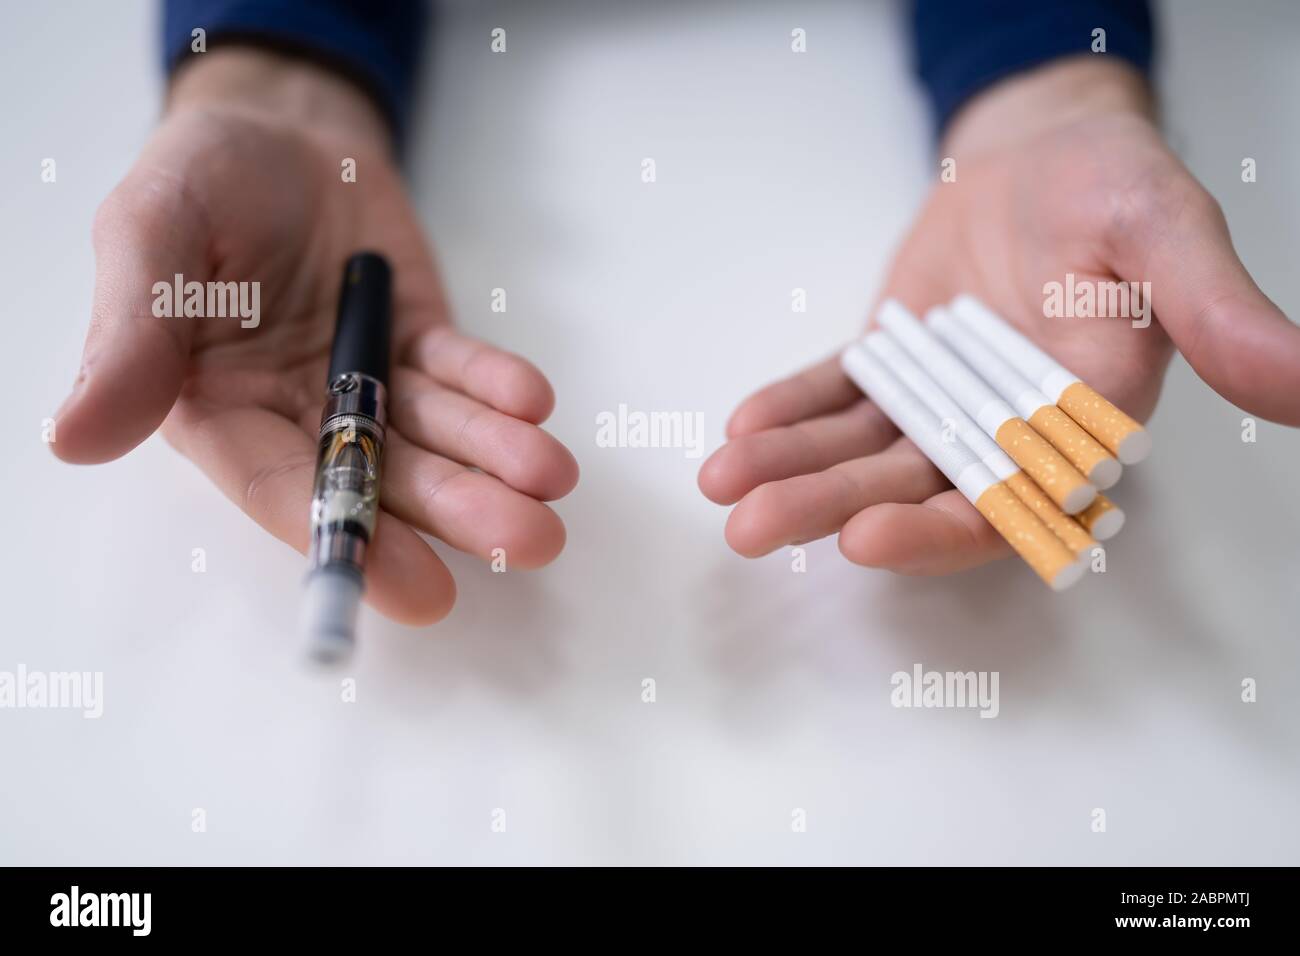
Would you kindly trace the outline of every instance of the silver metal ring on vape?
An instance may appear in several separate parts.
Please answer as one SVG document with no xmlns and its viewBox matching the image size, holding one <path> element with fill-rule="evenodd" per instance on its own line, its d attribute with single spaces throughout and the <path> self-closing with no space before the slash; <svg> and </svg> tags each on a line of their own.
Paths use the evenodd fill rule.
<svg viewBox="0 0 1300 956">
<path fill-rule="evenodd" d="M 342 415 L 355 415 L 368 417 L 378 423 L 381 429 L 386 427 L 386 411 L 387 395 L 385 386 L 378 380 L 360 373 L 346 373 L 336 377 L 328 386 L 328 396 L 321 418 L 322 429 L 332 419 Z"/>
<path fill-rule="evenodd" d="M 361 433 L 369 435 L 382 443 L 385 438 L 385 430 L 382 423 L 375 420 L 369 416 L 344 413 L 334 415 L 323 421 L 318 437 L 323 440 L 326 436 L 352 428 Z"/>
</svg>

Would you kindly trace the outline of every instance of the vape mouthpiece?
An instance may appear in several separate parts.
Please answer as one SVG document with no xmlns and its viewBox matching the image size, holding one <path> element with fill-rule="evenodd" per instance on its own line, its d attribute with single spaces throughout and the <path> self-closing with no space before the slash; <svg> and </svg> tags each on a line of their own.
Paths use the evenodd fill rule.
<svg viewBox="0 0 1300 956">
<path fill-rule="evenodd" d="M 350 257 L 346 262 L 339 299 L 337 322 L 331 357 L 328 380 L 332 381 L 340 375 L 350 373 L 369 376 L 386 386 L 388 380 L 389 364 L 391 316 L 391 271 L 385 258 L 374 252 L 361 252 Z"/>
<path fill-rule="evenodd" d="M 340 663 L 351 655 L 355 642 L 356 622 L 362 596 L 362 581 L 359 575 L 345 568 L 326 566 L 315 571 L 309 576 L 304 590 L 301 621 L 308 655 L 312 660 L 324 664 Z"/>
</svg>

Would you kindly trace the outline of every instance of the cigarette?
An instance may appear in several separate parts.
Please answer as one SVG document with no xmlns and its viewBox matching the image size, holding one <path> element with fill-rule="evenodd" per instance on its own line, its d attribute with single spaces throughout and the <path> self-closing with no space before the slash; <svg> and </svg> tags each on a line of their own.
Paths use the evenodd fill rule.
<svg viewBox="0 0 1300 956">
<path fill-rule="evenodd" d="M 1097 542 L 1080 523 L 1064 513 L 966 413 L 952 400 L 926 371 L 914 362 L 886 331 L 880 330 L 865 335 L 863 342 L 940 421 L 943 427 L 951 426 L 955 434 L 989 469 L 996 478 L 1001 481 L 1080 559 L 1089 560 Z"/>
<path fill-rule="evenodd" d="M 842 366 L 845 372 L 980 512 L 1022 558 L 1053 590 L 1061 591 L 1077 583 L 1086 570 L 1076 557 L 989 469 L 961 439 L 944 441 L 940 419 L 918 398 L 867 348 L 853 343 L 842 355 Z"/>
<path fill-rule="evenodd" d="M 945 309 L 933 309 L 927 315 L 927 325 L 950 347 L 1037 431 L 1060 451 L 1062 455 L 1099 489 L 1111 488 L 1119 479 L 1122 471 L 1121 463 L 1103 446 L 1004 359 L 990 348 L 979 336 Z"/>
<path fill-rule="evenodd" d="M 1107 540 L 1117 535 L 1125 523 L 1125 513 L 1104 495 L 1098 495 L 1094 502 L 1077 516 L 1079 523 L 1084 527 L 1099 541 Z"/>
<path fill-rule="evenodd" d="M 1074 420 L 1085 429 L 1124 464 L 1131 465 L 1143 460 L 1151 450 L 1151 438 L 1142 425 L 1107 400 L 971 295 L 960 295 L 951 303 L 952 311 Z"/>
<path fill-rule="evenodd" d="M 1029 475 L 1066 514 L 1075 514 L 1090 505 L 1097 493 L 1096 488 L 1055 448 L 1026 422 L 977 375 L 910 312 L 895 300 L 886 300 L 877 315 L 877 320 L 922 367 L 927 368 L 950 396 Z"/>
</svg>

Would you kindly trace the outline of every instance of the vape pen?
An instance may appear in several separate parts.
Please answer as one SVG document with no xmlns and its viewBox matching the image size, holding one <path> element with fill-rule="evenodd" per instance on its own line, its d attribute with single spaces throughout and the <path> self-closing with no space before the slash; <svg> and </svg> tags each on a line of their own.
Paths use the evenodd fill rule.
<svg viewBox="0 0 1300 956">
<path fill-rule="evenodd" d="M 375 532 L 385 431 L 391 319 L 391 272 L 385 259 L 374 252 L 354 254 L 345 264 L 319 437 L 319 445 L 311 510 L 310 568 L 305 587 L 303 621 L 310 656 L 324 662 L 339 660 L 349 654 L 354 644 L 356 619 L 363 589 L 365 554 Z"/>
</svg>

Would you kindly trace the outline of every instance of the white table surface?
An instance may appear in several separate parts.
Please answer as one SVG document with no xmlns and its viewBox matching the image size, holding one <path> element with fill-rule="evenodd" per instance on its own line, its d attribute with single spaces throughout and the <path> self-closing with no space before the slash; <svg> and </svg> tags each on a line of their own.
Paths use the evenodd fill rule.
<svg viewBox="0 0 1300 956">
<path fill-rule="evenodd" d="M 578 491 L 558 504 L 570 545 L 549 569 L 500 574 L 439 544 L 460 585 L 460 602 L 446 622 L 419 632 L 365 613 L 354 704 L 341 702 L 339 678 L 304 672 L 293 627 L 304 559 L 257 529 L 158 437 L 111 466 L 78 469 L 55 462 L 39 435 L 75 372 L 92 293 L 89 221 L 98 202 L 127 170 L 156 117 L 159 83 L 152 4 L 78 2 L 7 7 L 0 32 L 3 327 L 10 457 L 0 477 L 8 506 L 0 669 L 103 671 L 104 716 L 94 721 L 68 710 L 0 710 L 0 863 L 1299 863 L 1300 434 L 1261 422 L 1255 445 L 1239 441 L 1242 416 L 1176 361 L 1152 427 L 1158 450 L 1115 491 L 1131 522 L 1110 549 L 1108 572 L 1054 597 L 1014 561 L 946 579 L 909 579 L 849 566 L 829 539 L 809 547 L 807 573 L 792 573 L 789 550 L 746 562 L 724 546 L 724 511 L 696 492 L 696 462 L 677 450 L 597 448 L 596 414 L 617 409 L 702 411 L 711 451 L 735 402 L 755 387 L 827 353 L 854 332 L 933 169 L 922 99 L 909 78 L 899 9 L 882 3 L 673 4 L 633 14 L 590 4 L 447 5 L 437 31 L 411 170 L 420 211 L 436 243 L 460 324 L 532 357 L 556 382 L 560 402 L 549 427 L 575 451 L 584 473 Z M 1284 0 L 1228 6 L 1197 0 L 1165 9 L 1162 75 L 1173 142 L 1224 206 L 1243 257 L 1264 289 L 1292 316 L 1299 315 L 1300 15 Z M 920 661 L 929 670 L 998 670 L 1001 714 L 892 708 L 890 674 Z M 489 54 L 488 31 L 507 27 L 508 54 Z M 809 53 L 790 54 L 789 31 L 807 29 Z M 1241 157 L 1257 158 L 1258 183 L 1240 183 Z M 508 289 L 509 313 L 489 311 L 492 288 Z M 808 289 L 808 313 L 790 312 L 791 288 Z M 57 184 L 39 181 L 42 158 L 57 158 Z M 656 159 L 658 182 L 640 182 L 641 158 Z M 1258 680 L 1258 702 L 1240 701 L 1244 677 Z M 206 549 L 207 573 L 190 571 L 194 547 Z M 657 681 L 657 702 L 641 703 L 642 679 Z M 807 833 L 791 832 L 793 809 L 807 812 Z M 1107 810 L 1107 833 L 1090 830 L 1096 807 Z M 493 809 L 505 809 L 506 832 L 491 831 Z"/>
</svg>

